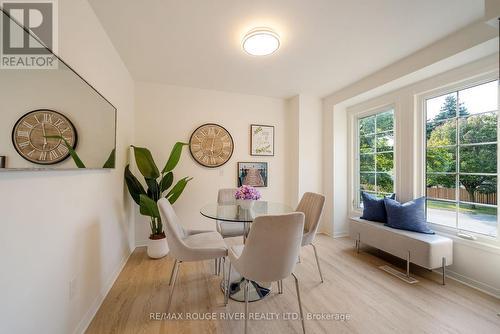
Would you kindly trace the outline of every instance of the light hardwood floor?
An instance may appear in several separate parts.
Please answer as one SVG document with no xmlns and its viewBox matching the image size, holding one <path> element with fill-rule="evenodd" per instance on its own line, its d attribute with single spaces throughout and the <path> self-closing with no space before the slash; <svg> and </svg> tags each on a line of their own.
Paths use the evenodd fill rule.
<svg viewBox="0 0 500 334">
<path fill-rule="evenodd" d="M 407 284 L 377 268 L 388 261 L 403 268 L 404 262 L 380 252 L 366 248 L 358 255 L 354 249 L 354 242 L 348 238 L 334 239 L 319 234 L 316 241 L 325 280 L 321 285 L 312 250 L 309 246 L 301 251 L 301 263 L 297 265 L 296 273 L 300 281 L 302 300 L 305 313 L 334 313 L 349 314 L 350 319 L 346 321 L 324 320 L 320 321 L 306 320 L 306 331 L 310 333 L 500 333 L 500 300 L 487 295 L 449 279 L 446 286 L 439 285 L 440 277 L 424 269 L 411 266 L 414 276 L 421 281 L 414 285 Z M 118 333 L 122 334 L 155 333 L 243 333 L 243 320 L 161 320 L 150 320 L 150 313 L 165 311 L 169 289 L 168 282 L 173 260 L 167 257 L 160 260 L 148 259 L 144 248 L 138 248 L 134 252 L 88 328 L 87 333 Z M 182 264 L 174 297 L 171 312 L 204 314 L 210 312 L 223 313 L 244 312 L 244 303 L 230 301 L 226 309 L 223 305 L 223 295 L 219 286 L 221 278 L 214 275 L 213 260 L 201 263 L 186 263 Z M 278 296 L 275 283 L 272 294 L 261 301 L 249 303 L 250 312 L 297 312 L 298 308 L 293 279 L 284 280 L 284 294 Z M 288 320 L 261 321 L 249 322 L 249 333 L 301 333 L 300 321 Z"/>
</svg>

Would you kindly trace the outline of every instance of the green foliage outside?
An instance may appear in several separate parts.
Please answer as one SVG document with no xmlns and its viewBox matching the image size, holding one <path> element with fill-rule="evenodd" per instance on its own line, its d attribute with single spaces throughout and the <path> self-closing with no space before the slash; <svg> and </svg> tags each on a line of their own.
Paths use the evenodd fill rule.
<svg viewBox="0 0 500 334">
<path fill-rule="evenodd" d="M 497 173 L 497 113 L 489 113 L 470 116 L 468 110 L 463 105 L 459 105 L 459 115 L 470 117 L 456 119 L 456 99 L 455 95 L 448 95 L 439 112 L 427 125 L 427 187 L 436 187 L 455 188 L 456 180 L 454 174 L 432 174 L 436 173 L 457 173 L 458 166 L 461 173 Z M 496 176 L 486 175 L 460 175 L 459 183 L 467 190 L 470 202 L 475 202 L 476 193 L 496 193 L 497 183 Z M 457 125 L 459 129 L 458 137 L 461 145 L 457 148 Z M 476 145 L 466 145 L 492 142 L 496 144 Z M 460 155 L 460 166 L 457 165 L 457 154 Z M 473 204 L 471 209 L 476 209 Z"/>
<path fill-rule="evenodd" d="M 360 181 L 361 189 L 367 191 L 379 194 L 393 192 L 393 182 L 392 173 L 394 166 L 393 139 L 394 117 L 393 110 L 364 118 L 359 120 L 360 147 L 359 145 L 360 155 Z"/>
</svg>

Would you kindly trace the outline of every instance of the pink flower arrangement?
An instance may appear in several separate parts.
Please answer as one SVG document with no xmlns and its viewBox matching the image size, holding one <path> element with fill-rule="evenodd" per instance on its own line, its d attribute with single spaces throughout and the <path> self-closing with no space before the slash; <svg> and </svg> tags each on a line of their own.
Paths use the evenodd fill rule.
<svg viewBox="0 0 500 334">
<path fill-rule="evenodd" d="M 246 185 L 242 185 L 244 186 L 239 187 L 235 194 L 235 198 L 241 200 L 258 200 L 262 197 L 261 196 L 260 192 L 255 188 L 251 186 Z"/>
</svg>

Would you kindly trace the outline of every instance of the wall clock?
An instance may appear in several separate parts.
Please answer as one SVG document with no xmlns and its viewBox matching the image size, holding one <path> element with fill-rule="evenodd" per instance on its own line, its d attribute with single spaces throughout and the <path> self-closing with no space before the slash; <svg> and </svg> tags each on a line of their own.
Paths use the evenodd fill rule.
<svg viewBox="0 0 500 334">
<path fill-rule="evenodd" d="M 218 167 L 223 165 L 232 157 L 234 146 L 233 140 L 229 132 L 223 127 L 216 124 L 209 123 L 200 126 L 192 133 L 189 144 L 191 154 L 198 163 L 206 167 Z"/>
<path fill-rule="evenodd" d="M 47 165 L 54 164 L 63 161 L 69 156 L 69 152 L 63 140 L 51 138 L 46 138 L 46 136 L 61 136 L 75 149 L 77 142 L 77 133 L 75 128 L 69 119 L 63 115 L 55 111 L 47 109 L 40 109 L 28 113 L 21 117 L 16 123 L 13 129 L 12 138 L 14 146 L 18 153 L 25 159 L 36 164 Z"/>
</svg>

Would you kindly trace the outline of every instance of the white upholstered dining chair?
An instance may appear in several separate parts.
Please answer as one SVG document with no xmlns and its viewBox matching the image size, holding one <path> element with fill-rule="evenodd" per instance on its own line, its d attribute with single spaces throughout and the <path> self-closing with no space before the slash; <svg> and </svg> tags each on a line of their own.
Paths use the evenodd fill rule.
<svg viewBox="0 0 500 334">
<path fill-rule="evenodd" d="M 304 213 L 305 217 L 304 233 L 302 240 L 302 246 L 311 245 L 314 251 L 315 256 L 318 269 L 322 284 L 324 282 L 322 273 L 319 261 L 317 250 L 313 242 L 317 232 L 319 225 L 320 220 L 324 205 L 325 199 L 324 195 L 309 192 L 305 192 L 303 196 L 297 207 L 296 211 Z"/>
<path fill-rule="evenodd" d="M 244 223 L 232 222 L 216 221 L 216 226 L 217 230 L 222 236 L 224 238 L 243 236 L 245 233 L 245 227 Z M 225 189 L 219 189 L 217 203 L 220 205 L 228 204 L 226 205 L 232 205 L 236 204 L 235 194 L 238 188 L 227 188 Z"/>
<path fill-rule="evenodd" d="M 245 303 L 245 333 L 247 333 L 248 323 L 248 290 L 249 280 L 259 282 L 277 282 L 292 275 L 295 281 L 303 332 L 305 333 L 305 329 L 298 280 L 293 272 L 295 268 L 302 241 L 304 226 L 304 215 L 301 211 L 287 214 L 260 216 L 254 220 L 245 244 L 231 247 L 228 251 L 230 261 L 226 287 L 229 286 L 232 265 L 245 281 L 244 289 Z M 225 290 L 225 303 L 227 306 L 229 288 Z"/>
<path fill-rule="evenodd" d="M 227 247 L 222 237 L 218 232 L 212 231 L 201 231 L 184 229 L 180 223 L 179 219 L 170 203 L 167 199 L 163 198 L 158 201 L 158 205 L 162 221 L 164 222 L 166 235 L 169 248 L 169 255 L 175 259 L 174 265 L 172 269 L 169 285 L 171 286 L 166 311 L 168 314 L 170 307 L 181 262 L 201 261 L 206 260 L 225 258 L 227 254 Z"/>
</svg>

